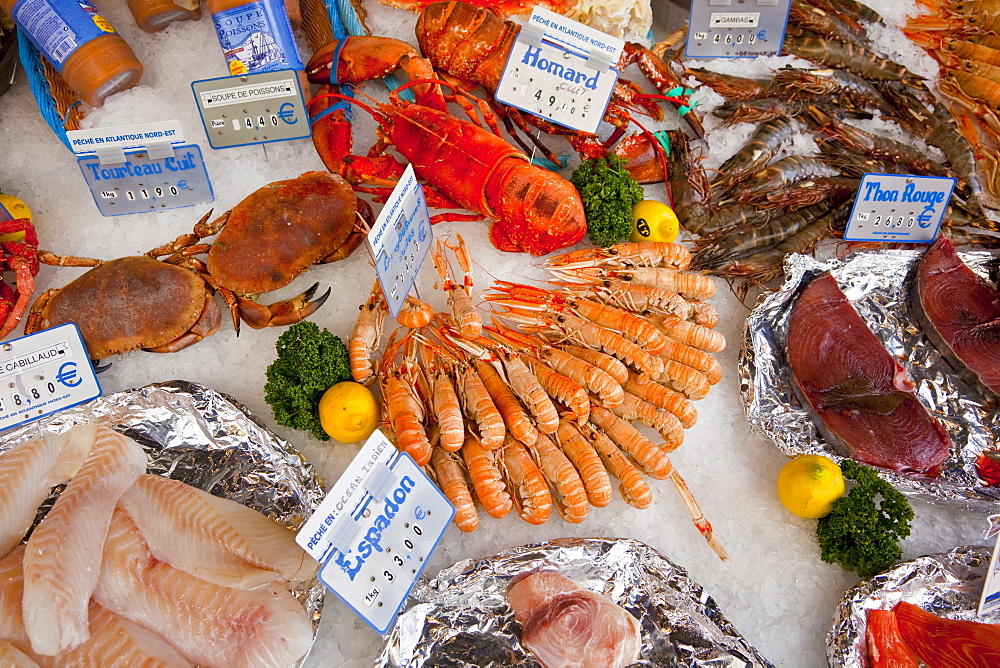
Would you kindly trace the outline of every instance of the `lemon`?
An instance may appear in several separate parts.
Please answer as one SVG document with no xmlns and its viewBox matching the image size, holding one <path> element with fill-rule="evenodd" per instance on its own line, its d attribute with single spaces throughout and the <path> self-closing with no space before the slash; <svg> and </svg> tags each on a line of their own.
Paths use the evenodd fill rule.
<svg viewBox="0 0 1000 668">
<path fill-rule="evenodd" d="M 11 219 L 15 219 L 26 218 L 30 221 L 32 217 L 30 209 L 21 199 L 0 192 L 0 222 Z M 26 234 L 22 231 L 8 234 L 0 235 L 0 242 L 15 241 L 21 241 Z"/>
<path fill-rule="evenodd" d="M 777 487 L 778 497 L 785 507 L 795 515 L 806 518 L 819 518 L 828 515 L 833 510 L 833 502 L 845 494 L 845 482 L 840 467 L 829 458 L 819 455 L 802 455 L 786 463 L 779 473 L 777 479 Z"/>
<path fill-rule="evenodd" d="M 655 200 L 642 200 L 633 206 L 632 214 L 633 226 L 630 241 L 637 242 L 647 241 L 658 242 L 672 242 L 676 239 L 679 229 L 679 222 L 673 210 L 665 204 Z"/>
<path fill-rule="evenodd" d="M 345 381 L 336 384 L 326 390 L 319 401 L 318 412 L 321 426 L 330 437 L 344 443 L 354 443 L 364 439 L 371 435 L 376 427 L 379 417 L 379 408 L 375 398 L 367 387 L 352 381 Z"/>
</svg>

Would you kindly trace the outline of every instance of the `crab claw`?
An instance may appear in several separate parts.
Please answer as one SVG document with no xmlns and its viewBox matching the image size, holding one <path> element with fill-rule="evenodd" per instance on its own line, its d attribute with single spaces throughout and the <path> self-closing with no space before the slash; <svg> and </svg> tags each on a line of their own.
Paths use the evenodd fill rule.
<svg viewBox="0 0 1000 668">
<path fill-rule="evenodd" d="M 240 319 L 253 328 L 258 329 L 270 326 L 282 326 L 294 324 L 306 318 L 320 308 L 330 296 L 332 288 L 328 288 L 326 292 L 314 301 L 310 301 L 319 287 L 319 283 L 315 283 L 304 292 L 294 297 L 267 305 L 258 304 L 251 299 L 241 297 L 237 297 L 237 302 Z"/>
</svg>

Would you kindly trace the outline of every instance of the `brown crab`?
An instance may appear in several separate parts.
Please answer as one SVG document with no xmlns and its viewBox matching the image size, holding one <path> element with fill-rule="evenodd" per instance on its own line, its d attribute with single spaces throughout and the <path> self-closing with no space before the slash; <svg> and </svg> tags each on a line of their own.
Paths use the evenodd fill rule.
<svg viewBox="0 0 1000 668">
<path fill-rule="evenodd" d="M 360 243 L 365 232 L 354 222 L 359 215 L 369 223 L 373 220 L 370 206 L 354 194 L 347 182 L 338 176 L 312 171 L 290 180 L 271 183 L 257 190 L 210 224 L 207 215 L 195 226 L 194 231 L 143 255 L 105 261 L 39 252 L 40 262 L 62 266 L 88 266 L 94 268 L 62 288 L 47 291 L 31 306 L 24 333 L 75 321 L 93 360 L 140 349 L 156 352 L 177 352 L 216 332 L 222 315 L 211 294 L 217 289 L 230 308 L 237 333 L 241 319 L 254 328 L 292 324 L 310 315 L 324 303 L 330 291 L 310 302 L 318 285 L 292 298 L 267 305 L 255 303 L 256 295 L 282 288 L 313 264 L 346 258 Z M 208 245 L 200 240 L 217 233 L 216 239 Z M 193 256 L 208 253 L 205 263 Z"/>
</svg>

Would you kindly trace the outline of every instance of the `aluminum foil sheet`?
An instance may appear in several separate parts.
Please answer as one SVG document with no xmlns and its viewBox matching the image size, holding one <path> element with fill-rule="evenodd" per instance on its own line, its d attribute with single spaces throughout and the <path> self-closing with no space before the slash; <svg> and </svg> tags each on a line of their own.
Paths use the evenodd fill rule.
<svg viewBox="0 0 1000 668">
<path fill-rule="evenodd" d="M 1000 489 L 981 486 L 974 467 L 979 452 L 996 446 L 1000 428 L 1000 412 L 990 408 L 978 392 L 964 383 L 925 337 L 907 305 L 907 276 L 920 251 L 887 250 L 859 253 L 843 260 L 820 260 L 798 253 L 786 257 L 784 286 L 764 298 L 747 318 L 739 364 L 740 382 L 746 416 L 752 429 L 773 440 L 786 455 L 823 454 L 839 462 L 844 458 L 820 437 L 812 420 L 793 393 L 784 351 L 789 314 L 799 287 L 817 273 L 829 269 L 850 301 L 891 354 L 898 358 L 916 384 L 917 395 L 950 434 L 954 447 L 942 474 L 934 480 L 913 479 L 888 470 L 876 469 L 880 476 L 904 494 L 930 502 L 981 512 L 997 513 Z M 958 254 L 975 271 L 987 277 L 985 263 L 993 257 L 987 252 L 971 252 Z"/>
<path fill-rule="evenodd" d="M 837 609 L 834 625 L 827 637 L 827 657 L 830 666 L 836 668 L 867 668 L 869 664 L 865 640 L 867 610 L 882 608 L 889 609 L 899 602 L 906 601 L 945 618 L 969 620 L 987 623 L 1000 623 L 1000 609 L 976 618 L 976 611 L 982 591 L 983 582 L 991 560 L 991 548 L 962 546 L 947 553 L 924 556 L 899 565 L 849 590 Z"/>
<path fill-rule="evenodd" d="M 463 560 L 441 571 L 434 580 L 418 582 L 411 593 L 408 609 L 399 617 L 375 666 L 467 666 L 510 665 L 537 667 L 541 665 L 520 643 L 520 626 L 507 602 L 506 592 L 515 576 L 542 570 L 555 570 L 626 608 L 640 620 L 642 631 L 641 658 L 635 665 L 700 667 L 771 666 L 727 621 L 712 598 L 679 567 L 647 545 L 631 539 L 567 538 L 508 549 L 489 558 Z"/>
<path fill-rule="evenodd" d="M 98 420 L 138 441 L 149 458 L 148 473 L 179 480 L 219 496 L 237 501 L 255 509 L 289 528 L 297 528 L 309 517 L 325 496 L 323 483 L 314 470 L 291 445 L 268 431 L 250 411 L 228 396 L 200 385 L 184 381 L 172 381 L 107 395 L 4 433 L 0 438 L 0 454 L 19 442 L 44 433 L 60 433 L 77 424 Z M 315 636 L 318 629 L 326 590 L 316 579 L 292 591 L 311 614 Z M 39 521 L 58 496 L 58 490 L 41 506 Z"/>
</svg>

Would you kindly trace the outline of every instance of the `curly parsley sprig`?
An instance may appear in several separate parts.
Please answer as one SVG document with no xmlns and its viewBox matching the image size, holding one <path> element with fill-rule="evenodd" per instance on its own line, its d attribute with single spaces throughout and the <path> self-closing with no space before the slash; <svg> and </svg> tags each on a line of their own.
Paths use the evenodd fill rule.
<svg viewBox="0 0 1000 668">
<path fill-rule="evenodd" d="M 351 379 L 347 349 L 341 339 L 326 329 L 321 329 L 312 321 L 302 321 L 293 325 L 280 335 L 276 343 L 277 357 L 266 369 L 265 400 L 271 407 L 274 417 L 278 424 L 309 432 L 318 440 L 329 440 L 329 436 L 322 428 L 317 412 L 319 399 L 328 388 L 339 382 Z"/>
<path fill-rule="evenodd" d="M 571 176 L 570 180 L 580 193 L 584 209 L 589 237 L 592 243 L 599 246 L 609 246 L 622 241 L 630 235 L 632 228 L 632 207 L 644 198 L 643 187 L 627 173 L 624 167 L 625 161 L 610 155 L 603 159 L 584 159 Z"/>
<path fill-rule="evenodd" d="M 845 459 L 841 464 L 844 477 L 857 483 L 846 496 L 834 502 L 832 513 L 820 519 L 816 529 L 823 560 L 829 563 L 839 562 L 846 571 L 856 571 L 861 577 L 869 577 L 892 567 L 903 555 L 898 542 L 910 535 L 910 521 L 915 515 L 905 496 L 879 477 L 873 469 Z"/>
</svg>

